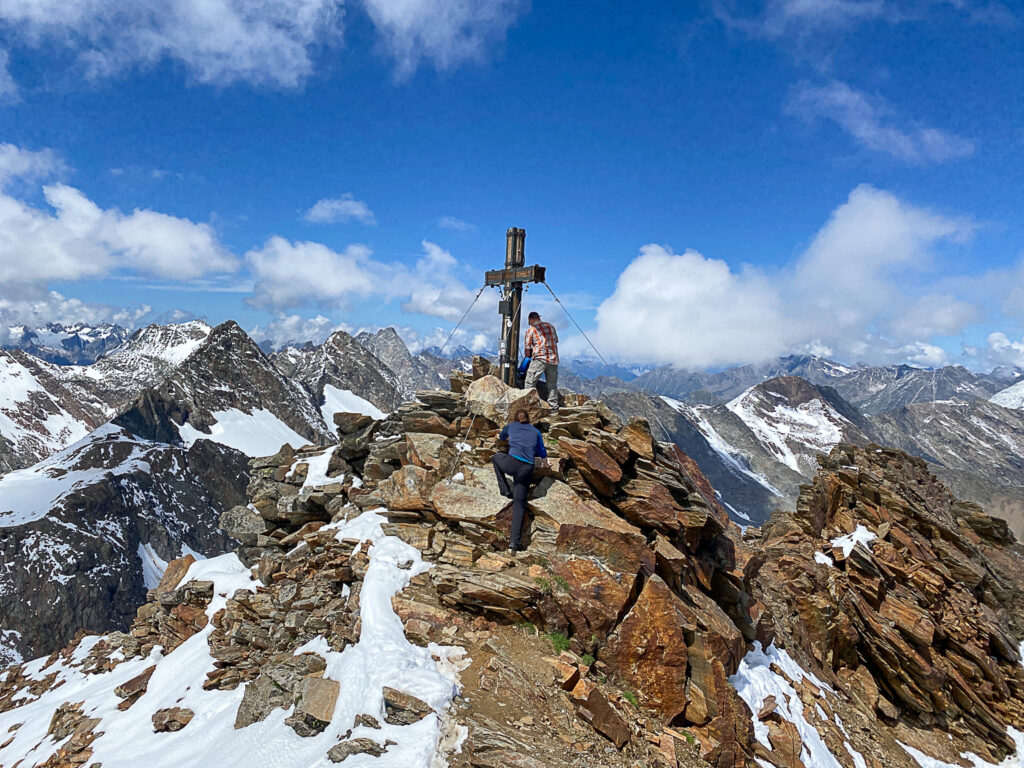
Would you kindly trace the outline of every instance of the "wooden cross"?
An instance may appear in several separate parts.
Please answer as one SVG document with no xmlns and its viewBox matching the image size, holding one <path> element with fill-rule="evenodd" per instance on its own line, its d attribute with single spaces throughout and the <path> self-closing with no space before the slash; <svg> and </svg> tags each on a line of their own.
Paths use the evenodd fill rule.
<svg viewBox="0 0 1024 768">
<path fill-rule="evenodd" d="M 507 233 L 505 269 L 486 271 L 485 280 L 487 286 L 501 286 L 503 296 L 499 302 L 499 312 L 502 317 L 502 330 L 499 348 L 499 378 L 510 386 L 516 386 L 516 374 L 519 362 L 519 337 L 523 284 L 529 282 L 544 283 L 546 269 L 538 265 L 524 266 L 525 228 L 508 228 Z"/>
</svg>

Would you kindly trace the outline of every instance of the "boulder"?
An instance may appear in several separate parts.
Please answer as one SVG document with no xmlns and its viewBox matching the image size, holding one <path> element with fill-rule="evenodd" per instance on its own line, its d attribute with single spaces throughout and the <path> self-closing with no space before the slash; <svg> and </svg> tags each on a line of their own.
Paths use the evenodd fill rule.
<svg viewBox="0 0 1024 768">
<path fill-rule="evenodd" d="M 393 725 L 409 725 L 419 721 L 434 711 L 430 706 L 423 701 L 409 694 L 384 685 L 383 692 L 385 711 L 385 721 Z"/>
<path fill-rule="evenodd" d="M 494 376 L 488 375 L 471 382 L 466 392 L 466 405 L 470 413 L 483 417 L 496 424 L 502 425 L 508 422 L 517 410 L 521 408 L 527 410 L 531 423 L 538 421 L 550 412 L 550 406 L 542 400 L 536 390 L 516 389 L 509 387 Z"/>
<path fill-rule="evenodd" d="M 361 754 L 366 754 L 375 757 L 379 757 L 387 751 L 387 747 L 381 745 L 369 738 L 357 738 L 339 742 L 328 751 L 328 758 L 335 763 L 343 762 L 349 756 Z"/>
<path fill-rule="evenodd" d="M 274 526 L 251 507 L 239 505 L 231 508 L 223 513 L 220 518 L 219 525 L 228 535 L 236 539 L 245 546 L 256 546 L 259 535 L 263 535 L 273 530 Z"/>
<path fill-rule="evenodd" d="M 626 441 L 630 450 L 641 458 L 651 461 L 654 459 L 654 442 L 649 422 L 644 418 L 632 418 L 617 434 Z"/>
<path fill-rule="evenodd" d="M 176 707 L 157 710 L 152 716 L 153 727 L 155 732 L 175 732 L 180 730 L 189 724 L 194 717 L 194 713 L 191 709 Z"/>
<path fill-rule="evenodd" d="M 384 505 L 393 510 L 420 511 L 431 509 L 431 494 L 437 479 L 436 473 L 417 465 L 406 465 L 394 472 L 388 477 L 378 483 L 376 494 Z"/>
<path fill-rule="evenodd" d="M 407 433 L 405 437 L 407 446 L 407 457 L 409 463 L 427 469 L 440 470 L 442 462 L 442 451 L 449 439 L 443 435 L 430 433 Z"/>
<path fill-rule="evenodd" d="M 509 499 L 498 494 L 494 483 L 494 490 L 455 483 L 441 482 L 434 486 L 430 499 L 432 507 L 438 516 L 448 521 L 460 523 L 470 523 L 487 526 L 496 530 L 503 529 L 498 520 L 498 515 L 510 503 Z"/>
<path fill-rule="evenodd" d="M 159 594 L 169 592 L 175 590 L 188 571 L 192 564 L 196 562 L 196 558 L 192 554 L 188 554 L 183 557 L 177 558 L 171 561 L 167 566 L 155 591 Z"/>
<path fill-rule="evenodd" d="M 356 433 L 373 423 L 373 417 L 361 413 L 343 412 L 336 412 L 333 417 L 334 423 L 340 434 L 347 435 Z"/>
<path fill-rule="evenodd" d="M 647 545 L 646 537 L 640 530 L 595 501 L 583 499 L 566 484 L 546 477 L 535 490 L 535 496 L 528 504 L 533 514 L 533 539 L 566 555 L 595 556 L 601 558 L 606 565 L 619 572 L 635 574 L 642 570 L 646 573 L 654 573 L 654 554 Z"/>
<path fill-rule="evenodd" d="M 296 689 L 294 713 L 285 721 L 301 737 L 310 737 L 322 732 L 332 719 L 340 690 L 340 685 L 337 681 L 310 674 L 300 682 Z"/>
<path fill-rule="evenodd" d="M 630 739 L 631 732 L 624 718 L 614 709 L 600 689 L 586 679 L 580 679 L 570 693 L 570 697 L 577 706 L 580 716 L 599 733 L 609 739 L 620 750 Z"/>
<path fill-rule="evenodd" d="M 622 470 L 618 463 L 599 447 L 591 442 L 567 438 L 559 441 L 559 452 L 571 459 L 585 480 L 601 495 L 605 497 L 614 496 L 616 484 L 622 479 Z"/>
<path fill-rule="evenodd" d="M 564 581 L 565 589 L 556 591 L 555 598 L 572 629 L 572 633 L 588 642 L 592 637 L 601 643 L 618 621 L 627 605 L 635 595 L 637 574 L 611 571 L 591 559 L 572 556 L 564 559 L 554 559 L 551 564 L 554 575 Z"/>
<path fill-rule="evenodd" d="M 616 508 L 627 520 L 639 526 L 651 528 L 670 534 L 677 533 L 683 526 L 685 522 L 682 509 L 665 485 L 659 482 L 642 478 L 633 478 L 622 489 L 627 498 L 614 502 Z"/>
<path fill-rule="evenodd" d="M 648 580 L 635 604 L 609 639 L 600 657 L 636 691 L 644 706 L 656 710 L 666 721 L 672 721 L 684 713 L 687 706 L 686 688 L 688 655 L 687 650 L 687 634 L 693 634 L 697 628 L 679 599 L 659 577 L 655 576 Z"/>
</svg>

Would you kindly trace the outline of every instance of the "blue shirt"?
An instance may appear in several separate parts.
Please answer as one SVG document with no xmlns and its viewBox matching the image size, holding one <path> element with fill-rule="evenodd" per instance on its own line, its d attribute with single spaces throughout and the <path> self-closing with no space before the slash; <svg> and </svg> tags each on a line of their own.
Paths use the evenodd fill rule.
<svg viewBox="0 0 1024 768">
<path fill-rule="evenodd" d="M 546 459 L 547 454 L 540 431 L 534 425 L 517 422 L 511 422 L 500 432 L 499 439 L 509 441 L 509 454 L 520 461 L 533 465 L 536 455 Z"/>
</svg>

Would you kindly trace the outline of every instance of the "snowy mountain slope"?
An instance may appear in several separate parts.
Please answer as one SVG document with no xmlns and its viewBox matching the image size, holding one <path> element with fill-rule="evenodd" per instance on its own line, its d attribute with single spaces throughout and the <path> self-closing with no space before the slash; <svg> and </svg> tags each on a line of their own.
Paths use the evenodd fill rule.
<svg viewBox="0 0 1024 768">
<path fill-rule="evenodd" d="M 1015 409 L 1024 409 L 1024 379 L 998 392 L 990 398 L 991 402 L 1006 408 Z"/>
<path fill-rule="evenodd" d="M 173 422 L 183 440 L 190 445 L 196 440 L 204 438 L 239 449 L 251 455 L 274 453 L 284 442 L 304 444 L 322 442 L 328 438 L 331 431 L 309 393 L 295 380 L 286 378 L 236 323 L 229 321 L 214 328 L 169 376 L 152 389 L 152 395 L 140 395 L 130 410 L 158 408 Z M 135 427 L 140 434 L 155 438 L 159 434 Z"/>
<path fill-rule="evenodd" d="M 374 333 L 362 332 L 355 337 L 357 342 L 387 366 L 395 375 L 401 384 L 403 396 L 410 399 L 415 391 L 447 388 L 447 378 L 442 376 L 422 355 L 413 355 L 393 327 L 387 327 Z"/>
<path fill-rule="evenodd" d="M 690 406 L 669 398 L 661 398 L 696 427 L 725 461 L 734 463 L 738 469 L 766 488 L 777 497 L 774 505 L 780 508 L 791 508 L 800 484 L 806 482 L 805 477 L 778 460 L 777 456 L 766 449 L 753 431 L 734 413 L 724 405 L 709 405 L 699 404 Z"/>
<path fill-rule="evenodd" d="M 330 387 L 340 392 L 348 392 L 370 403 L 382 412 L 390 412 L 401 404 L 406 387 L 389 367 L 344 331 L 336 331 L 320 346 L 307 345 L 301 348 L 287 348 L 274 357 L 275 363 L 279 371 L 302 385 L 312 396 L 318 408 L 328 404 L 324 417 L 329 411 L 328 399 L 331 393 Z"/>
<path fill-rule="evenodd" d="M 295 649 L 295 655 L 317 656 L 325 663 L 318 679 L 337 684 L 338 695 L 330 704 L 331 715 L 318 730 L 300 736 L 286 720 L 293 710 L 290 702 L 241 727 L 235 719 L 257 680 L 229 689 L 208 690 L 207 677 L 218 665 L 211 648 L 216 627 L 213 617 L 240 591 L 256 592 L 261 585 L 233 553 L 193 563 L 179 583 L 183 589 L 213 587 L 199 630 L 165 653 L 158 647 L 147 655 L 124 656 L 122 638 L 93 636 L 82 639 L 73 652 L 51 659 L 37 659 L 21 668 L 28 685 L 5 696 L 14 706 L 0 715 L 0 729 L 13 735 L 0 748 L 0 764 L 42 765 L 53 756 L 61 743 L 47 733 L 62 705 L 81 702 L 83 711 L 96 720 L 86 762 L 111 768 L 174 768 L 203 765 L 236 768 L 264 765 L 273 768 L 326 768 L 335 764 L 327 755 L 347 730 L 355 743 L 379 744 L 387 749 L 379 757 L 357 753 L 345 758 L 345 765 L 385 768 L 423 768 L 448 765 L 446 754 L 461 741 L 460 730 L 450 721 L 448 708 L 459 690 L 460 647 L 434 645 L 426 648 L 410 643 L 390 598 L 430 567 L 415 548 L 381 530 L 386 517 L 366 511 L 347 523 L 328 524 L 338 538 L 358 539 L 370 560 L 358 594 L 359 640 L 341 648 L 321 635 Z M 385 716 L 384 686 L 392 686 L 424 702 L 435 711 L 415 722 L 403 724 Z M 192 716 L 186 729 L 156 732 L 153 715 L 171 707 L 187 709 Z M 148 669 L 153 670 L 143 693 L 126 708 L 115 691 Z M 89 664 L 90 658 L 105 660 L 98 669 Z M 31 684 L 52 675 L 50 684 Z M 368 716 L 373 725 L 361 724 L 360 718 Z"/>
<path fill-rule="evenodd" d="M 938 401 L 948 401 L 969 402 L 975 399 L 987 399 L 995 392 L 992 382 L 959 366 L 948 366 L 933 370 L 900 365 L 896 366 L 863 368 L 837 379 L 832 385 L 846 401 L 858 407 L 861 412 L 867 415 L 873 415 L 915 403 Z"/>
<path fill-rule="evenodd" d="M 872 429 L 878 441 L 922 457 L 935 464 L 955 471 L 971 473 L 1000 484 L 1024 486 L 1024 411 L 1006 408 L 987 400 L 976 400 L 970 404 L 954 403 L 918 403 L 872 418 Z"/>
<path fill-rule="evenodd" d="M 76 397 L 60 381 L 60 370 L 56 366 L 37 359 L 20 350 L 0 351 L 0 473 L 30 465 L 80 439 L 92 428 L 103 422 L 105 414 L 102 405 L 80 396 Z"/>
<path fill-rule="evenodd" d="M 24 350 L 45 361 L 61 365 L 89 365 L 123 344 L 131 334 L 128 330 L 116 324 L 104 323 L 93 325 L 82 323 L 67 325 L 50 323 L 40 328 L 31 328 L 23 326 L 9 329 L 10 347 Z"/>
<path fill-rule="evenodd" d="M 656 439 L 672 441 L 696 462 L 718 494 L 719 498 L 734 521 L 742 525 L 760 525 L 773 510 L 786 502 L 773 487 L 751 467 L 742 451 L 733 451 L 717 432 L 681 404 L 663 399 L 636 392 L 628 393 L 621 392 L 606 396 L 603 401 L 624 420 L 637 416 L 648 419 Z"/>
<path fill-rule="evenodd" d="M 728 409 L 738 416 L 751 430 L 765 449 L 792 470 L 806 476 L 812 475 L 817 469 L 817 453 L 826 453 L 839 442 L 866 443 L 868 439 L 862 428 L 863 418 L 831 388 L 816 386 L 799 377 L 783 377 L 766 381 L 753 387 L 727 404 Z"/>
<path fill-rule="evenodd" d="M 90 366 L 68 366 L 60 369 L 61 379 L 69 386 L 75 386 L 92 391 L 99 400 L 106 404 L 108 418 L 123 409 L 142 390 L 160 383 L 186 360 L 210 335 L 212 328 L 202 321 L 192 321 L 184 323 L 167 325 L 151 325 L 138 331 L 120 347 Z"/>
<path fill-rule="evenodd" d="M 80 627 L 104 630 L 126 627 L 160 564 L 192 550 L 208 555 L 222 552 L 229 544 L 216 524 L 221 512 L 243 502 L 249 467 L 241 453 L 201 440 L 189 448 L 144 440 L 115 425 L 107 425 L 36 465 L 0 476 L 0 627 L 9 633 L 7 650 L 27 657 L 46 653 L 70 641 Z"/>
<path fill-rule="evenodd" d="M 57 365 L 46 362 L 22 350 L 0 351 L 0 472 L 26 467 L 71 444 L 121 411 L 145 388 L 159 383 L 197 349 L 211 329 L 202 322 L 163 326 L 152 325 L 139 331 L 120 347 L 92 365 Z"/>
<path fill-rule="evenodd" d="M 719 372 L 689 371 L 663 367 L 646 372 L 629 382 L 629 387 L 682 400 L 694 392 L 703 391 L 724 400 L 733 399 L 751 387 L 768 379 L 789 376 L 798 376 L 817 384 L 831 384 L 837 380 L 852 373 L 855 369 L 813 355 L 792 355 L 765 363 L 734 366 Z"/>
</svg>

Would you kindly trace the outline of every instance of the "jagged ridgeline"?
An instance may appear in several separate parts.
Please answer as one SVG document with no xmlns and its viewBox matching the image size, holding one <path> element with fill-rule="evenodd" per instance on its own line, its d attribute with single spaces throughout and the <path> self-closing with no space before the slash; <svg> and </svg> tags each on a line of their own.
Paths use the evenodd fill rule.
<svg viewBox="0 0 1024 768">
<path fill-rule="evenodd" d="M 471 374 L 452 374 L 452 391 L 423 391 L 382 420 L 351 412 L 334 414 L 337 443 L 253 459 L 247 501 L 224 514 L 220 526 L 239 543 L 237 552 L 205 560 L 183 558 L 172 563 L 127 632 L 80 637 L 60 653 L 7 669 L 0 682 L 0 761 L 3 766 L 381 766 L 385 768 L 603 766 L 871 768 L 957 765 L 998 763 L 1020 746 L 1024 724 L 1024 674 L 1018 646 L 1024 631 L 1022 553 L 1005 524 L 954 498 L 918 460 L 896 450 L 840 444 L 827 456 L 793 512 L 777 512 L 763 529 L 740 534 L 695 463 L 674 444 L 658 442 L 644 418 L 623 421 L 601 402 L 573 394 L 555 416 L 533 391 L 508 389 L 480 362 Z M 490 466 L 500 426 L 521 407 L 543 428 L 552 460 L 530 495 L 526 555 L 508 556 L 508 509 Z"/>
</svg>

